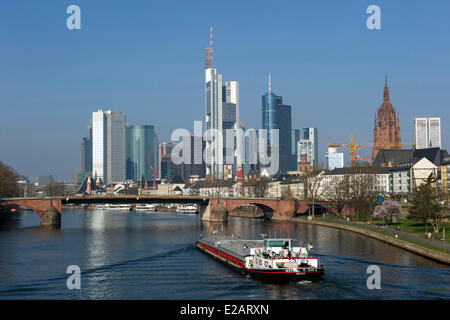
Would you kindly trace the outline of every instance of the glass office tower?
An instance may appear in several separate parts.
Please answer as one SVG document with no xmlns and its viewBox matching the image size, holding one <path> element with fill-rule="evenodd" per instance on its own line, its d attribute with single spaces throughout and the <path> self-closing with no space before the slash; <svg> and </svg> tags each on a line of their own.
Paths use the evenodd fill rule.
<svg viewBox="0 0 450 320">
<path fill-rule="evenodd" d="M 134 125 L 129 127 L 127 136 L 128 140 L 127 176 L 134 180 L 141 180 L 142 178 L 153 181 L 153 174 L 149 162 L 150 162 L 156 174 L 158 174 L 158 143 L 156 133 L 153 125 Z"/>
<path fill-rule="evenodd" d="M 262 95 L 262 128 L 267 130 L 267 141 L 269 148 L 275 144 L 275 142 L 271 140 L 270 130 L 275 129 L 279 129 L 279 140 L 278 144 L 279 148 L 279 171 L 284 172 L 289 171 L 292 161 L 292 157 L 291 152 L 292 144 L 291 106 L 282 104 L 282 97 L 270 92 Z"/>
</svg>

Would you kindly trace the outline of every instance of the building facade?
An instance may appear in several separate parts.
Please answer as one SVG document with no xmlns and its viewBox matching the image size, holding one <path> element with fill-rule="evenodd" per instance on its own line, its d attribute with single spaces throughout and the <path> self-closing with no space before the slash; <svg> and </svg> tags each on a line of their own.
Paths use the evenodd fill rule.
<svg viewBox="0 0 450 320">
<path fill-rule="evenodd" d="M 158 178 L 158 162 L 158 139 L 153 125 L 134 125 L 127 128 L 127 177 L 135 181 L 143 179 L 153 181 L 154 172 Z"/>
<path fill-rule="evenodd" d="M 306 153 L 307 157 L 307 160 L 310 164 L 311 168 L 318 166 L 318 129 L 313 127 L 309 128 L 304 128 L 301 130 L 301 134 L 297 149 L 298 162 L 300 158 L 300 154 Z"/>
<path fill-rule="evenodd" d="M 104 183 L 109 184 L 112 182 L 120 182 L 125 180 L 126 176 L 126 140 L 125 123 L 126 117 L 121 112 L 108 110 L 106 111 L 100 110 L 92 113 L 92 174 L 101 179 Z"/>
<path fill-rule="evenodd" d="M 290 170 L 294 171 L 297 170 L 298 154 L 298 141 L 300 141 L 301 137 L 300 133 L 300 129 L 292 129 L 291 142 L 291 166 Z"/>
<path fill-rule="evenodd" d="M 327 166 L 327 169 L 332 170 L 338 168 L 343 168 L 344 166 L 344 153 L 337 152 L 337 148 L 332 148 L 330 147 L 325 155 L 325 162 Z"/>
<path fill-rule="evenodd" d="M 269 84 L 269 92 L 262 96 L 262 129 L 267 130 L 267 134 L 266 139 L 269 151 L 275 150 L 275 146 L 279 151 L 279 172 L 286 172 L 290 170 L 292 165 L 292 132 L 291 109 L 291 105 L 283 105 L 282 97 L 272 93 Z M 279 141 L 272 141 L 271 130 L 278 130 Z"/>
<path fill-rule="evenodd" d="M 436 147 L 441 148 L 441 131 L 440 118 L 415 118 L 414 123 L 414 138 L 415 148 L 418 149 L 432 148 Z"/>
<path fill-rule="evenodd" d="M 92 174 L 92 123 L 91 123 L 88 128 L 88 135 L 87 137 L 83 137 L 80 146 L 80 173 L 84 175 L 87 174 Z"/>
</svg>

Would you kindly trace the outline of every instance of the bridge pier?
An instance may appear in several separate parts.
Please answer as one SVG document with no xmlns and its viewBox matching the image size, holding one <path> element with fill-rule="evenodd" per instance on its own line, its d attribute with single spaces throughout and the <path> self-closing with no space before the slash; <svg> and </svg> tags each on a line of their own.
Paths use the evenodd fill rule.
<svg viewBox="0 0 450 320">
<path fill-rule="evenodd" d="M 200 211 L 201 219 L 202 221 L 213 222 L 227 222 L 228 220 L 228 212 L 226 208 L 219 203 L 214 205 L 215 206 L 211 207 L 211 200 L 207 206 L 201 206 Z"/>
<path fill-rule="evenodd" d="M 35 212 L 39 215 L 41 221 L 41 225 L 50 226 L 57 226 L 57 227 L 61 225 L 61 216 L 62 208 L 60 199 L 52 199 L 48 200 L 44 199 L 24 199 L 22 200 L 14 200 L 0 201 L 0 205 L 12 205 L 23 206 L 29 208 Z"/>
</svg>

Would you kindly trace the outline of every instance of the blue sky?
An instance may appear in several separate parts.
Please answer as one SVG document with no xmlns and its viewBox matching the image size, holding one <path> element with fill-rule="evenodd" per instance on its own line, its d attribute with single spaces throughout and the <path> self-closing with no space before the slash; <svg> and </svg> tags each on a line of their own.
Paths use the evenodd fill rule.
<svg viewBox="0 0 450 320">
<path fill-rule="evenodd" d="M 80 139 L 85 136 L 91 113 L 99 108 L 121 110 L 131 124 L 154 124 L 161 141 L 168 141 L 172 130 L 179 128 L 193 129 L 193 120 L 204 120 L 204 48 L 209 46 L 209 25 L 214 27 L 214 65 L 226 80 L 240 81 L 241 99 L 241 118 L 249 128 L 261 128 L 261 95 L 267 91 L 268 71 L 272 76 L 272 91 L 283 97 L 285 103 L 292 105 L 293 128 L 314 126 L 319 128 L 319 155 L 322 161 L 327 142 L 346 143 L 352 133 L 360 144 L 372 142 L 374 115 L 382 101 L 384 75 L 388 74 L 391 102 L 400 115 L 402 142 L 412 142 L 413 122 L 414 117 L 441 117 L 443 148 L 449 149 L 450 59 L 450 1 L 161 1 L 45 0 L 39 1 L 5 0 L 0 2 L 0 160 L 15 168 L 19 173 L 29 176 L 53 174 L 57 178 L 71 180 L 72 173 L 80 169 Z M 71 3 L 81 7 L 81 30 L 67 30 L 66 25 L 66 9 Z M 381 30 L 368 30 L 366 26 L 366 9 L 371 3 L 381 7 Z M 370 156 L 371 148 L 364 148 L 360 155 Z M 343 150 L 348 161 L 348 150 Z"/>
</svg>

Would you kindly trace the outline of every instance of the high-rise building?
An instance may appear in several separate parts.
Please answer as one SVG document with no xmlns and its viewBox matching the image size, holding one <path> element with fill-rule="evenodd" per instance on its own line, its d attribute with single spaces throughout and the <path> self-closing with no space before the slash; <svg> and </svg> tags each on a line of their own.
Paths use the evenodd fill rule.
<svg viewBox="0 0 450 320">
<path fill-rule="evenodd" d="M 223 175 L 223 138 L 222 133 L 223 117 L 222 94 L 223 90 L 222 85 L 222 75 L 218 74 L 212 63 L 212 26 L 210 32 L 210 48 L 205 50 L 205 85 L 206 129 L 211 133 L 206 143 L 210 156 L 207 160 L 207 175 L 211 175 L 217 178 L 221 178 Z"/>
<path fill-rule="evenodd" d="M 299 129 L 292 129 L 291 144 L 291 166 L 290 170 L 294 171 L 297 170 L 298 154 L 298 140 L 299 142 L 301 138 Z"/>
<path fill-rule="evenodd" d="M 100 110 L 92 114 L 92 174 L 96 177 L 102 179 L 104 183 L 109 184 L 112 182 L 117 182 L 124 181 L 126 176 L 125 171 L 126 167 L 125 163 L 126 145 L 125 122 L 125 115 L 117 111 L 106 110 L 106 111 Z"/>
<path fill-rule="evenodd" d="M 126 174 L 135 181 L 143 179 L 153 181 L 153 170 L 157 176 L 157 170 L 159 169 L 158 162 L 158 145 L 157 136 L 153 125 L 134 125 L 129 127 L 127 137 L 128 135 L 128 143 L 127 147 L 128 151 L 127 158 L 128 170 L 132 170 Z"/>
<path fill-rule="evenodd" d="M 327 169 L 332 170 L 338 168 L 343 168 L 344 166 L 344 153 L 337 152 L 337 148 L 332 148 L 330 147 L 325 155 L 325 162 L 327 166 Z"/>
<path fill-rule="evenodd" d="M 290 169 L 292 161 L 292 150 L 291 152 L 292 144 L 291 140 L 292 138 L 292 133 L 291 129 L 292 125 L 291 118 L 291 105 L 283 105 L 282 97 L 271 92 L 271 87 L 270 72 L 269 74 L 269 92 L 262 96 L 262 128 L 267 130 L 267 138 L 268 149 L 272 150 L 277 143 L 270 138 L 272 138 L 270 133 L 273 128 L 279 130 L 279 139 L 278 143 L 279 157 L 279 172 L 286 172 Z"/>
<path fill-rule="evenodd" d="M 187 161 L 183 163 L 183 179 L 186 183 L 190 180 L 191 176 L 196 176 L 197 178 L 204 179 L 206 176 L 206 165 L 203 160 L 203 152 L 205 148 L 206 144 L 202 136 L 184 136 L 183 139 L 183 152 L 187 152 L 182 156 L 186 156 Z"/>
<path fill-rule="evenodd" d="M 92 123 L 91 123 L 88 128 L 88 135 L 87 137 L 83 137 L 81 143 L 80 147 L 81 147 L 80 157 L 81 163 L 80 170 L 82 174 L 91 174 L 92 172 Z"/>
<path fill-rule="evenodd" d="M 167 179 L 168 168 L 169 166 L 169 162 L 171 162 L 171 153 L 176 144 L 174 143 L 170 143 L 164 142 L 159 144 L 158 154 L 159 162 L 159 171 L 158 169 L 160 179 Z"/>
<path fill-rule="evenodd" d="M 429 146 L 428 129 L 428 119 L 426 118 L 415 118 L 414 121 L 414 138 L 415 148 L 418 149 L 428 148 Z"/>
<path fill-rule="evenodd" d="M 226 145 L 225 135 L 227 130 L 235 130 L 239 128 L 239 94 L 239 82 L 235 81 L 226 81 L 223 86 L 222 75 L 218 74 L 216 69 L 213 68 L 212 49 L 212 26 L 210 32 L 210 47 L 205 50 L 205 87 L 206 129 L 209 130 L 212 136 L 206 141 L 206 145 L 208 152 L 212 156 L 207 159 L 206 168 L 206 174 L 211 175 L 219 179 L 223 178 L 223 166 L 225 163 L 227 154 L 232 154 L 234 159 L 232 163 L 235 169 L 237 163 L 241 158 L 237 151 L 240 148 L 236 147 L 240 140 L 235 138 L 232 145 Z"/>
<path fill-rule="evenodd" d="M 304 128 L 301 130 L 300 139 L 297 145 L 297 154 L 298 162 L 300 159 L 300 154 L 305 153 L 307 158 L 307 161 L 310 165 L 311 168 L 317 167 L 318 163 L 318 129 L 313 127 L 309 128 Z"/>
<path fill-rule="evenodd" d="M 441 129 L 440 118 L 430 118 L 428 119 L 429 139 L 429 147 L 432 148 L 438 147 L 441 148 Z"/>
<path fill-rule="evenodd" d="M 222 95 L 223 103 L 222 102 L 223 109 L 222 120 L 224 153 L 223 152 L 224 166 L 226 163 L 228 170 L 231 165 L 233 178 L 236 174 L 237 166 L 242 164 L 242 158 L 240 154 L 240 147 L 241 139 L 236 135 L 240 135 L 240 131 L 238 131 L 240 125 L 239 114 L 239 81 L 226 81 L 222 91 Z M 230 143 L 226 138 L 227 131 L 231 132 L 231 134 L 235 136 Z M 227 155 L 232 156 L 232 160 L 227 158 Z"/>
<path fill-rule="evenodd" d="M 389 91 L 387 84 L 387 76 L 385 79 L 385 85 L 383 98 L 383 102 L 375 116 L 374 133 L 374 140 L 373 138 L 374 145 L 372 155 L 372 163 L 376 157 L 377 153 L 382 149 L 401 149 L 400 127 L 399 123 L 399 119 L 398 115 L 390 102 Z"/>
<path fill-rule="evenodd" d="M 414 123 L 414 138 L 415 148 L 418 149 L 432 148 L 437 147 L 441 148 L 441 139 L 440 118 L 415 118 Z"/>
</svg>

